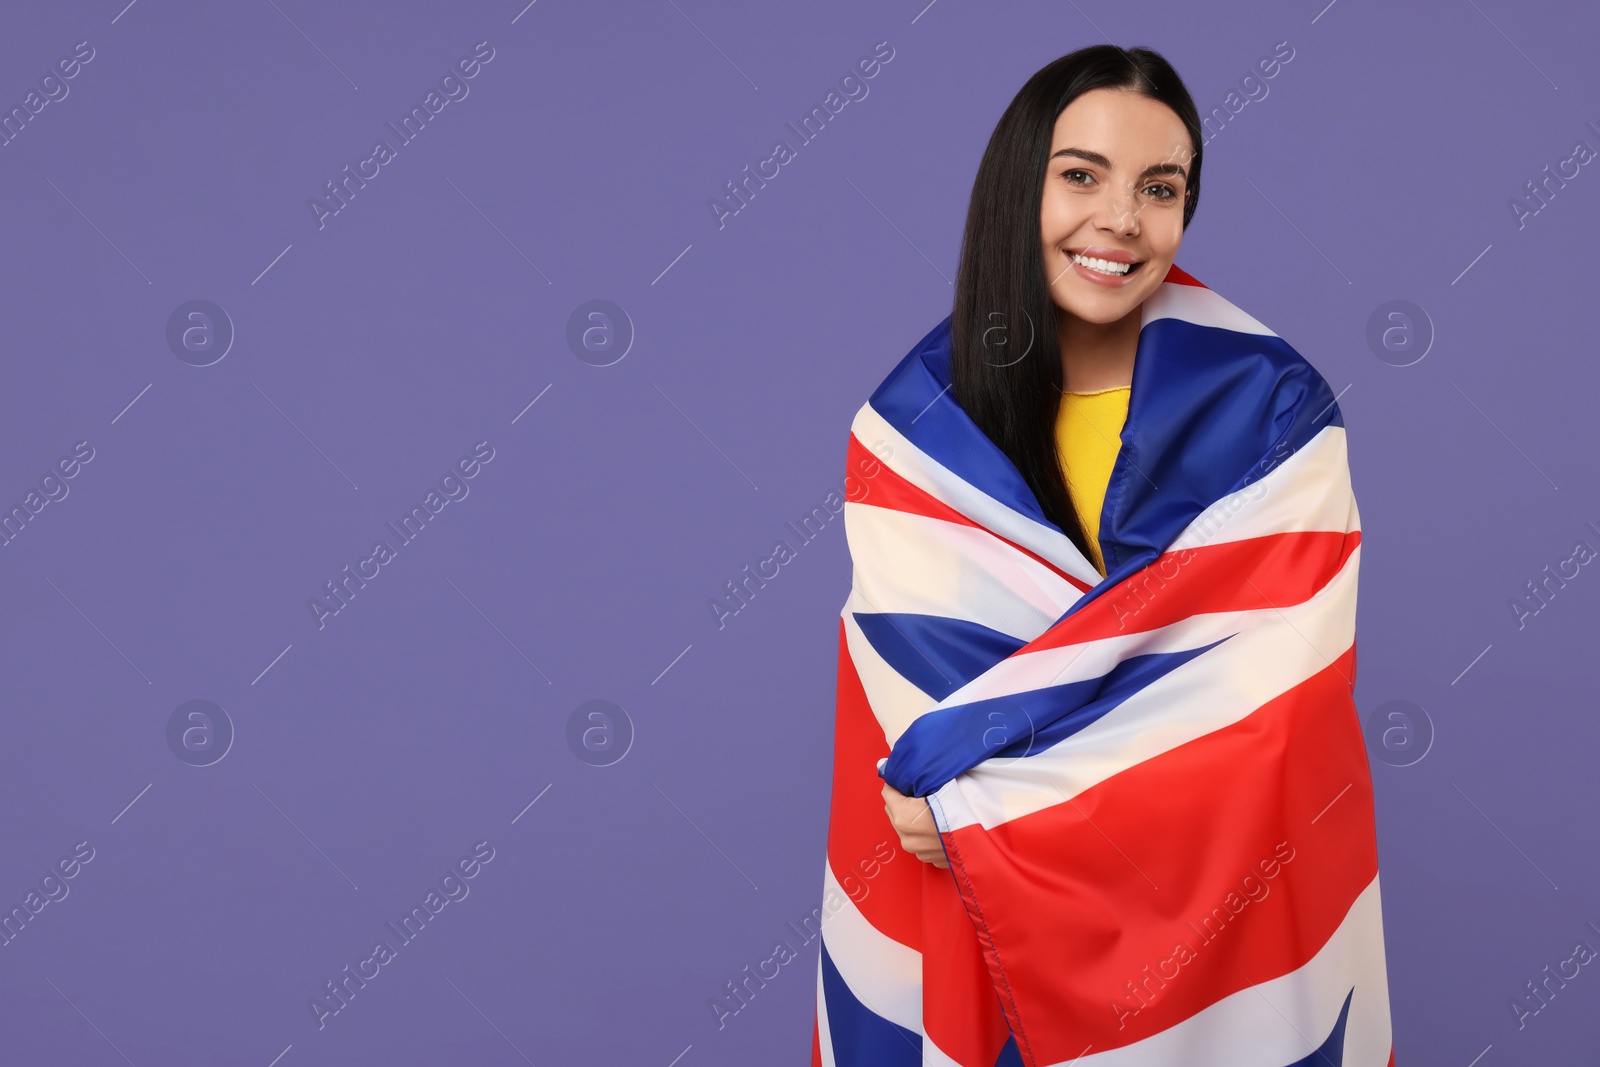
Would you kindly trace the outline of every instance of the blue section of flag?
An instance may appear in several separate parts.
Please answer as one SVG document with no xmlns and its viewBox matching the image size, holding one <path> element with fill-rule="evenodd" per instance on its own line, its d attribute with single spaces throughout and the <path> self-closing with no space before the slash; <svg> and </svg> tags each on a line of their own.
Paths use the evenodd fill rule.
<svg viewBox="0 0 1600 1067">
<path fill-rule="evenodd" d="M 821 945 L 822 980 L 830 1038 L 835 1059 L 840 1064 L 870 1064 L 876 1067 L 922 1067 L 922 1036 L 881 1017 L 869 1009 L 856 997 L 837 970 L 823 941 Z"/>
<path fill-rule="evenodd" d="M 983 487 L 985 492 L 1009 508 L 1052 528 L 1031 490 L 1011 460 L 977 426 L 955 400 L 950 390 L 950 316 L 945 316 L 900 362 L 868 400 L 872 408 L 917 448 L 969 484 Z"/>
<path fill-rule="evenodd" d="M 895 743 L 879 775 L 906 796 L 926 796 L 988 758 L 1020 758 L 1044 751 L 1091 724 L 1153 682 L 1225 641 L 1226 637 L 1194 649 L 1134 656 L 1120 662 L 1106 675 L 1061 685 L 929 711 L 915 719 Z"/>
<path fill-rule="evenodd" d="M 1320 374 L 1282 339 L 1164 318 L 1148 323 L 1140 333 L 1122 445 L 1111 473 L 1102 513 L 1100 543 L 1110 578 L 1140 568 L 1158 556 L 1200 513 L 1220 499 L 1259 480 L 1328 425 L 1344 425 L 1332 393 Z"/>
<path fill-rule="evenodd" d="M 1022 647 L 1025 641 L 969 621 L 927 614 L 854 612 L 853 617 L 875 652 L 900 675 L 936 700 L 942 700 L 974 677 Z"/>
<path fill-rule="evenodd" d="M 1024 1067 L 1014 1033 L 1009 1035 L 996 1060 L 994 1067 Z"/>
<path fill-rule="evenodd" d="M 1308 1055 L 1286 1066 L 1289 1067 L 1326 1067 L 1331 1064 L 1335 1065 L 1344 1063 L 1344 1044 L 1346 1028 L 1350 1006 L 1354 991 L 1353 987 L 1346 997 L 1338 1017 L 1328 1036 L 1320 1047 Z"/>
</svg>

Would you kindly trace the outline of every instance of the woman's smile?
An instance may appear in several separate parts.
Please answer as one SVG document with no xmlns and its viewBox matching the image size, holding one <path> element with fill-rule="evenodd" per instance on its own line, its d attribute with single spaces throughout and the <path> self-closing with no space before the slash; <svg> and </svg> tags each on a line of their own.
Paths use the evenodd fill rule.
<svg viewBox="0 0 1600 1067">
<path fill-rule="evenodd" d="M 1125 251 L 1097 246 L 1092 246 L 1081 250 L 1063 250 L 1074 273 L 1094 284 L 1113 288 L 1123 285 L 1140 272 L 1146 261 L 1135 257 Z"/>
</svg>

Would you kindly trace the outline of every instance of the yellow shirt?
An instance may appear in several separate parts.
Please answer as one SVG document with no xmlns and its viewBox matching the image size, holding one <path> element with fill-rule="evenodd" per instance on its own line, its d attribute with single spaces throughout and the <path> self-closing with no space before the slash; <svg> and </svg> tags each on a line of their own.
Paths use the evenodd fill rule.
<svg viewBox="0 0 1600 1067">
<path fill-rule="evenodd" d="M 1063 395 L 1055 426 L 1057 445 L 1067 480 L 1070 495 L 1091 549 L 1091 560 L 1103 576 L 1106 572 L 1098 541 L 1101 512 L 1112 467 L 1121 446 L 1120 435 L 1126 419 L 1131 385 L 1092 391 L 1067 391 Z"/>
</svg>

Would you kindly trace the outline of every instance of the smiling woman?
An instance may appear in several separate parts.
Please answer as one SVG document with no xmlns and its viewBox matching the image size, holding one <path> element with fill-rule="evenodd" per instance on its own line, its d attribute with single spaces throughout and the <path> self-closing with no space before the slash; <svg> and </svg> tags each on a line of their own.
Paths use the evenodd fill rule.
<svg viewBox="0 0 1600 1067">
<path fill-rule="evenodd" d="M 995 204 L 1005 212 L 1006 224 L 988 229 L 968 228 L 952 318 L 952 390 L 958 402 L 1023 473 L 1048 516 L 1087 554 L 1091 554 L 1087 533 L 1099 515 L 1079 516 L 1069 491 L 1071 453 L 1061 445 L 1063 392 L 1087 393 L 1131 385 L 1143 303 L 1165 280 L 1199 200 L 1202 149 L 1194 106 L 1164 60 L 1139 73 L 1154 96 L 1117 82 L 1133 71 L 1119 50 L 1108 46 L 1111 68 L 1080 72 L 1078 85 L 1050 85 L 1069 100 L 1050 121 L 1048 140 L 1032 133 L 1028 154 L 1041 156 L 1022 180 L 1009 167 L 1025 121 L 1039 122 L 1045 88 L 1038 76 L 1018 96 L 1035 98 L 1027 109 L 1014 105 L 1000 121 L 974 182 L 973 201 Z M 1044 323 L 1027 358 L 997 360 L 991 349 L 995 323 Z M 1022 219 L 1037 220 L 1040 236 L 1037 258 L 995 240 L 1007 225 L 1027 226 Z M 1010 280 L 1015 270 L 1045 274 L 1049 289 L 1018 288 Z"/>
<path fill-rule="evenodd" d="M 1040 1067 L 1175 1067 L 1199 1064 L 1394 1066 L 1371 775 L 1354 699 L 1356 594 L 1362 541 L 1338 400 L 1317 370 L 1279 336 L 1175 264 L 1199 198 L 1202 134 L 1195 106 L 1174 69 L 1154 51 L 1100 45 L 1059 58 L 1029 79 L 996 124 L 973 183 L 952 308 L 891 370 L 853 419 L 846 457 L 885 443 L 871 496 L 842 506 L 853 574 L 840 619 L 832 799 L 824 887 L 874 842 L 888 839 L 915 860 L 886 866 L 870 896 L 840 900 L 821 937 L 812 1067 Z M 1273 879 L 1271 900 L 1247 909 L 1255 867 Z M 1290 841 L 1304 844 L 1265 868 L 1260 858 Z"/>
</svg>

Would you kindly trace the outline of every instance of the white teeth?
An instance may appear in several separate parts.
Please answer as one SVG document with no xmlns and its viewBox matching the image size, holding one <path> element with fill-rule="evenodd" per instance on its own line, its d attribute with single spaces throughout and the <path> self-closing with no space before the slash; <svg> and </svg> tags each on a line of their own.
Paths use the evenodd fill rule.
<svg viewBox="0 0 1600 1067">
<path fill-rule="evenodd" d="M 1077 263 L 1099 272 L 1111 275 L 1122 275 L 1127 273 L 1134 264 L 1121 263 L 1072 254 L 1071 258 Z"/>
</svg>

